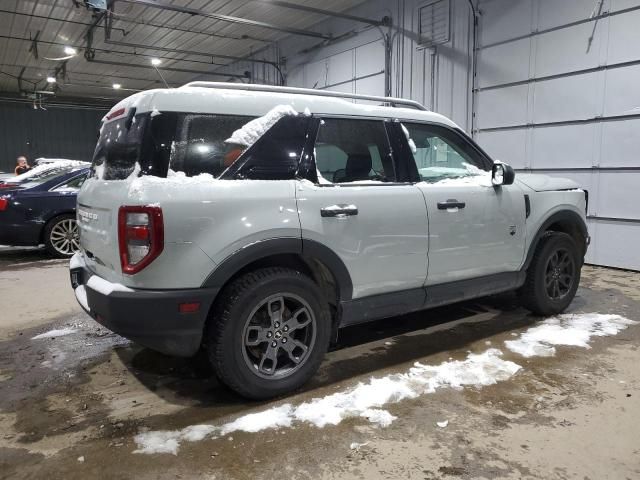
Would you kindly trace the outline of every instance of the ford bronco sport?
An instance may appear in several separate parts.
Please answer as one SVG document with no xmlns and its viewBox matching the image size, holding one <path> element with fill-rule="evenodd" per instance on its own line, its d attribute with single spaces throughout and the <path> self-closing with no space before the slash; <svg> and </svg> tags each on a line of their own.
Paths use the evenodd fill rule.
<svg viewBox="0 0 640 480">
<path fill-rule="evenodd" d="M 540 315 L 561 313 L 573 300 L 589 239 L 585 221 L 587 194 L 570 180 L 514 172 L 509 165 L 494 161 L 451 121 L 410 100 L 371 97 L 282 87 L 196 82 L 180 88 L 153 90 L 135 94 L 119 103 L 104 117 L 90 175 L 79 193 L 77 209 L 81 249 L 70 261 L 71 282 L 80 305 L 100 324 L 151 349 L 180 357 L 205 352 L 220 380 L 244 396 L 262 399 L 298 388 L 313 375 L 341 327 L 516 289 L 525 307 Z"/>
</svg>

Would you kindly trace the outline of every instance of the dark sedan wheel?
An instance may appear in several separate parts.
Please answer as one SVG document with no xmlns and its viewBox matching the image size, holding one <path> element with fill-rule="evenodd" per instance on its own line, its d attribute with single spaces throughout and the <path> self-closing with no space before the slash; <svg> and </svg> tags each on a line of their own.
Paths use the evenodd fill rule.
<svg viewBox="0 0 640 480">
<path fill-rule="evenodd" d="M 319 288 L 310 278 L 295 270 L 275 267 L 261 269 L 245 274 L 234 281 L 223 290 L 209 320 L 205 341 L 210 360 L 215 372 L 222 382 L 245 397 L 257 399 L 268 398 L 292 391 L 300 387 L 316 372 L 329 345 L 331 323 L 328 305 Z"/>
<path fill-rule="evenodd" d="M 567 234 L 559 232 L 548 232 L 540 241 L 530 265 L 525 283 L 521 290 L 521 295 L 524 306 L 533 312 L 540 315 L 548 315 L 560 313 L 566 309 L 574 298 L 580 279 L 580 271 L 582 264 L 582 259 L 578 247 L 572 237 Z"/>
<path fill-rule="evenodd" d="M 59 258 L 67 258 L 71 256 L 79 250 L 79 232 L 75 215 L 69 214 L 56 217 L 48 223 L 45 229 L 45 246 L 48 252 L 52 255 Z"/>
</svg>

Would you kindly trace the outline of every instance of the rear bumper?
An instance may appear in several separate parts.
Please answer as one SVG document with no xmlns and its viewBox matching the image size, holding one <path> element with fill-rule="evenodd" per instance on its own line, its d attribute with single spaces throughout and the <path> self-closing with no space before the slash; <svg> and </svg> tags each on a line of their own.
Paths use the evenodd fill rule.
<svg viewBox="0 0 640 480">
<path fill-rule="evenodd" d="M 217 293 L 217 289 L 165 290 L 135 290 L 109 283 L 98 277 L 100 282 L 91 282 L 92 273 L 85 265 L 81 254 L 76 254 L 72 259 L 70 266 L 71 283 L 78 301 L 84 310 L 96 321 L 113 332 L 151 349 L 173 356 L 189 357 L 195 355 L 200 347 L 205 324 L 209 309 Z M 180 304 L 197 302 L 201 305 L 196 312 L 183 313 L 179 311 Z"/>
</svg>

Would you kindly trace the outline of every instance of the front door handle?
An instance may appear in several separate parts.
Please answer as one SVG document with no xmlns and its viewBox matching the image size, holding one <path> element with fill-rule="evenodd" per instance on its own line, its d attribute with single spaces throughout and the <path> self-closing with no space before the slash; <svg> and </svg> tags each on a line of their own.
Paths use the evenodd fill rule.
<svg viewBox="0 0 640 480">
<path fill-rule="evenodd" d="M 439 202 L 438 201 L 437 206 L 439 210 L 447 210 L 451 208 L 456 208 L 461 209 L 465 208 L 466 204 L 465 202 L 460 202 L 455 199 L 450 199 L 445 202 Z"/>
<path fill-rule="evenodd" d="M 350 204 L 334 204 L 321 209 L 321 216 L 324 217 L 338 217 L 338 218 L 358 215 L 358 209 L 356 205 Z"/>
</svg>

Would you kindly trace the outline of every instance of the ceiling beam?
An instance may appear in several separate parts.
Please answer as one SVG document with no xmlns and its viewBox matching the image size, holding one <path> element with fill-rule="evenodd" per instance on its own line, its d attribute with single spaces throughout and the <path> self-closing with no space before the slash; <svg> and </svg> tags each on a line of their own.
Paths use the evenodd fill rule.
<svg viewBox="0 0 640 480">
<path fill-rule="evenodd" d="M 249 78 L 245 75 L 241 74 L 235 74 L 211 72 L 178 68 L 162 67 L 162 71 L 171 72 L 196 74 L 206 76 L 220 76 L 230 78 L 237 78 L 244 79 Z M 151 65 L 139 64 L 133 64 L 122 62 L 109 61 L 105 60 L 92 59 L 89 63 L 95 63 L 100 64 L 133 68 L 155 69 L 155 67 Z M 152 79 L 149 80 L 151 83 Z"/>
<path fill-rule="evenodd" d="M 108 54 L 116 54 L 147 57 L 151 58 L 153 55 L 145 55 L 140 53 L 109 49 L 99 48 L 91 48 L 96 52 Z M 205 62 L 201 61 L 180 59 L 158 55 L 157 57 L 163 60 L 181 62 L 195 63 L 219 66 L 221 67 L 228 66 L 228 64 L 212 62 Z M 79 51 L 84 49 L 84 46 L 78 46 L 73 44 L 49 41 L 39 40 L 40 44 L 63 46 L 70 46 L 77 49 Z M 31 42 L 31 39 L 20 37 L 15 37 L 3 35 L 0 35 L 0 39 L 4 39 L 11 40 Z M 139 46 L 139 48 L 143 49 L 147 48 L 154 49 L 150 47 Z M 210 57 L 214 57 L 217 55 L 207 55 Z"/>
<path fill-rule="evenodd" d="M 166 10 L 181 13 L 208 18 L 221 21 L 255 27 L 259 27 L 295 35 L 305 36 L 325 39 L 326 40 L 331 39 L 331 35 L 321 33 L 310 30 L 281 26 L 265 22 L 238 17 L 207 12 L 202 10 L 195 9 L 159 2 L 155 0 L 116 0 L 119 2 L 123 2 Z"/>
<path fill-rule="evenodd" d="M 271 0 L 251 0 L 251 1 L 267 5 L 271 5 L 291 9 L 317 14 L 349 20 L 374 26 L 386 26 L 390 25 L 390 17 L 385 17 L 381 20 L 376 20 L 349 14 L 331 11 L 309 6 L 293 3 L 287 1 Z"/>
</svg>

